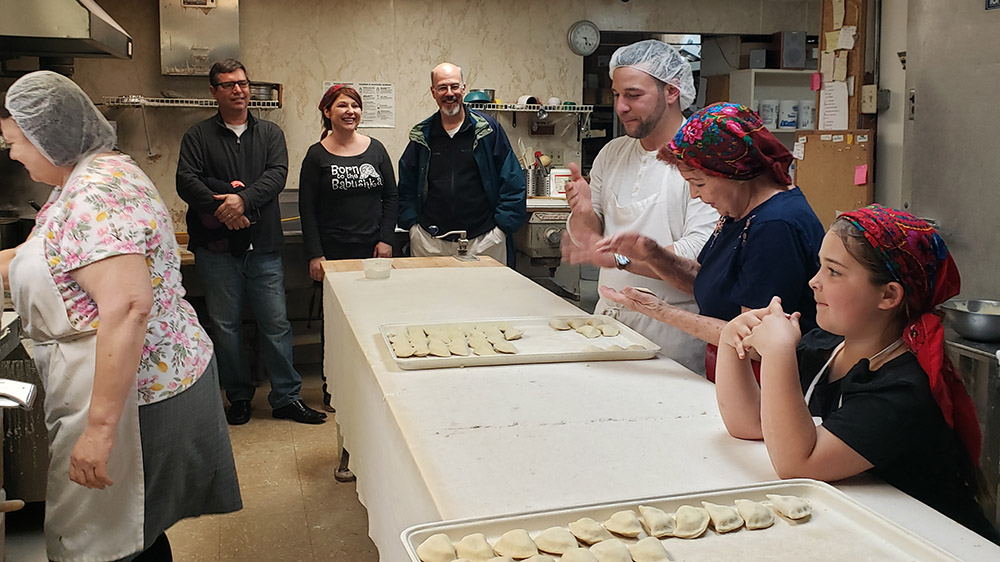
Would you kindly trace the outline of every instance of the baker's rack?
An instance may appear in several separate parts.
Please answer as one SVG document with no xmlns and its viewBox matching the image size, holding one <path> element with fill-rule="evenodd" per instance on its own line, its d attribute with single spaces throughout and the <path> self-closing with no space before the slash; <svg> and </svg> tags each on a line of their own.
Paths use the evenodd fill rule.
<svg viewBox="0 0 1000 562">
<path fill-rule="evenodd" d="M 166 107 L 189 108 L 213 108 L 218 106 L 216 99 L 194 98 L 149 98 L 139 95 L 127 95 L 123 96 L 103 96 L 103 104 L 108 107 L 118 108 L 137 107 Z M 251 99 L 248 103 L 248 109 L 281 109 L 281 100 L 259 100 Z"/>
<path fill-rule="evenodd" d="M 121 96 L 102 96 L 103 105 L 110 108 L 141 108 L 143 124 L 147 145 L 147 154 L 150 159 L 159 158 L 159 154 L 153 154 L 145 112 L 145 108 L 215 108 L 219 106 L 215 99 L 199 98 L 152 98 L 139 95 L 125 95 Z M 266 100 L 252 99 L 248 101 L 248 109 L 268 110 L 281 108 L 281 98 L 280 93 L 277 100 Z"/>
</svg>

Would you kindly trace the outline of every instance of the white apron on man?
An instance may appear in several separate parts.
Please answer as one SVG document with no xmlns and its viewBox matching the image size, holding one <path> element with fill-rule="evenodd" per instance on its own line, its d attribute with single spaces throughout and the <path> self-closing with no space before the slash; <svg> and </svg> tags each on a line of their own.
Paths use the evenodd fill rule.
<svg viewBox="0 0 1000 562">
<path fill-rule="evenodd" d="M 661 246 L 673 246 L 676 254 L 695 260 L 714 229 L 719 216 L 711 207 L 697 199 L 692 199 L 686 182 L 676 169 L 656 159 L 656 151 L 645 151 L 637 138 L 620 137 L 611 141 L 598 155 L 591 173 L 591 190 L 594 209 L 604 220 L 604 236 L 608 237 L 621 232 L 636 232 L 653 239 Z M 668 325 L 601 297 L 594 312 L 615 317 L 660 345 L 663 354 L 699 373 L 704 373 L 704 342 Z M 635 274 L 625 270 L 601 268 L 598 284 L 620 290 L 626 287 L 644 287 L 650 289 L 664 302 L 692 312 L 699 312 L 693 296 L 682 292 L 665 281 Z"/>
</svg>

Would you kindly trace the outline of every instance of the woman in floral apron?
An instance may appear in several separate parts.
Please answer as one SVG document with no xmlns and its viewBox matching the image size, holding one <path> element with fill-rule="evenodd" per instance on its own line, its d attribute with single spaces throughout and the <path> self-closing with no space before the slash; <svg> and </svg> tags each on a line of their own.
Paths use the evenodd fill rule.
<svg viewBox="0 0 1000 562">
<path fill-rule="evenodd" d="M 172 221 L 152 182 L 128 156 L 112 152 L 114 131 L 82 90 L 66 77 L 44 71 L 25 75 L 0 96 L 0 130 L 10 147 L 10 157 L 22 163 L 35 181 L 55 186 L 28 240 L 16 249 L 0 252 L 0 273 L 9 283 L 14 306 L 34 344 L 35 361 L 46 392 L 45 413 L 50 445 L 45 528 L 48 558 L 59 561 L 171 560 L 170 549 L 164 531 L 181 518 L 240 510 L 241 499 L 220 396 L 212 344 L 184 296 Z"/>
</svg>

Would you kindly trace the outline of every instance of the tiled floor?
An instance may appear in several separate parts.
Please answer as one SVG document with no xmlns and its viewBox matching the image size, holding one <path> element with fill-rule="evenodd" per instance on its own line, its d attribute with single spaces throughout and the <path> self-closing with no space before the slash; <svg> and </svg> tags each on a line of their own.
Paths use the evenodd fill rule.
<svg viewBox="0 0 1000 562">
<path fill-rule="evenodd" d="M 231 427 L 231 438 L 245 507 L 237 513 L 184 520 L 167 531 L 176 562 L 219 562 L 261 560 L 272 562 L 374 562 L 378 560 L 377 550 L 367 535 L 367 511 L 358 501 L 354 484 L 337 483 L 332 475 L 338 463 L 336 425 L 332 418 L 322 425 L 312 426 L 271 418 L 266 386 L 258 390 L 254 402 L 253 418 L 247 425 Z M 45 561 L 39 505 L 30 511 L 10 514 L 7 550 L 9 562 Z M 312 406 L 318 407 L 321 401 L 320 378 L 317 367 L 303 369 L 303 398 Z"/>
<path fill-rule="evenodd" d="M 332 418 L 322 425 L 312 426 L 271 418 L 266 398 L 268 387 L 261 387 L 255 397 L 253 418 L 247 425 L 230 427 L 231 438 L 245 508 L 237 513 L 184 520 L 167 531 L 176 562 L 240 562 L 254 560 L 274 562 L 378 562 L 377 550 L 367 535 L 367 511 L 358 501 L 355 485 L 335 482 L 332 474 L 338 464 L 336 424 Z M 35 504 L 22 511 L 8 514 L 7 562 L 37 562 L 46 560 L 41 529 L 42 504 Z M 321 401 L 321 384 L 318 365 L 297 365 L 303 376 L 303 397 L 311 406 L 318 407 Z M 582 300 L 573 304 L 592 313 L 597 300 L 597 281 L 584 279 L 581 283 Z"/>
</svg>

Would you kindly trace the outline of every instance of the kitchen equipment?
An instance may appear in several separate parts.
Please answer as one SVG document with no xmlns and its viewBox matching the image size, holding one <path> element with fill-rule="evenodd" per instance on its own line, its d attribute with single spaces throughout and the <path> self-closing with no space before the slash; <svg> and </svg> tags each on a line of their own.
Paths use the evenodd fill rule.
<svg viewBox="0 0 1000 562">
<path fill-rule="evenodd" d="M 384 279 L 390 277 L 392 266 L 392 258 L 369 258 L 362 261 L 365 277 L 369 279 Z"/>
<path fill-rule="evenodd" d="M 486 95 L 487 103 L 495 103 L 495 89 L 471 89 L 468 93 L 482 93 Z"/>
<path fill-rule="evenodd" d="M 942 304 L 941 308 L 945 310 L 950 326 L 962 336 L 971 340 L 989 342 L 1000 341 L 1000 301 L 990 300 L 951 299 Z"/>
<path fill-rule="evenodd" d="M 488 96 L 485 92 L 477 91 L 471 91 L 466 94 L 464 98 L 464 102 L 471 105 L 492 103 L 492 98 Z"/>
<path fill-rule="evenodd" d="M 515 106 L 522 108 L 527 105 L 536 105 L 540 102 L 536 97 L 528 95 L 521 95 L 518 99 Z"/>
<path fill-rule="evenodd" d="M 526 180 L 526 190 L 529 196 L 534 197 L 545 197 L 549 196 L 550 186 L 550 177 L 541 167 L 533 166 L 525 170 Z"/>
<path fill-rule="evenodd" d="M 412 370 L 493 365 L 589 361 L 647 359 L 654 357 L 660 347 L 614 318 L 600 315 L 590 316 L 581 313 L 577 316 L 557 317 L 565 320 L 576 319 L 598 319 L 603 323 L 616 325 L 619 329 L 619 335 L 611 337 L 603 336 L 590 339 L 573 330 L 558 331 L 549 326 L 550 317 L 488 319 L 490 324 L 507 323 L 523 331 L 522 337 L 511 342 L 517 349 L 518 353 L 479 356 L 472 354 L 465 356 L 436 357 L 432 356 L 403 358 L 395 357 L 388 337 L 390 333 L 405 333 L 408 327 L 471 327 L 485 322 L 459 322 L 391 324 L 380 326 L 380 332 L 389 353 L 402 370 Z M 625 348 L 632 344 L 643 348 L 612 350 L 587 348 L 596 346 L 606 348 L 612 344 Z"/>
<path fill-rule="evenodd" d="M 562 104 L 562 100 L 560 98 L 556 97 L 552 96 L 554 97 L 550 97 L 547 101 L 547 105 L 554 106 L 558 106 Z"/>
<path fill-rule="evenodd" d="M 568 168 L 552 168 L 549 173 L 550 183 L 548 197 L 566 198 L 566 184 L 572 180 L 572 171 Z"/>
<path fill-rule="evenodd" d="M 601 523 L 618 511 L 627 510 L 637 511 L 639 505 L 658 508 L 670 514 L 682 505 L 701 507 L 702 501 L 731 506 L 736 499 L 767 501 L 765 494 L 793 495 L 805 498 L 812 506 L 812 516 L 794 523 L 779 516 L 772 527 L 753 531 L 742 529 L 723 534 L 710 530 L 697 539 L 666 538 L 660 541 L 673 560 L 698 561 L 739 560 L 747 562 L 769 560 L 808 560 L 816 562 L 849 560 L 910 561 L 958 561 L 953 555 L 885 518 L 826 483 L 805 479 L 791 479 L 719 490 L 696 492 L 487 517 L 421 524 L 409 528 L 401 533 L 401 539 L 413 562 L 420 562 L 415 548 L 433 534 L 444 533 L 455 543 L 471 533 L 482 533 L 492 545 L 505 532 L 515 529 L 525 529 L 532 537 L 552 526 L 566 527 L 570 523 L 587 516 Z M 627 544 L 634 544 L 637 540 L 617 537 Z"/>
<path fill-rule="evenodd" d="M 560 244 L 566 226 L 566 222 L 569 216 L 569 212 L 557 211 L 534 211 L 530 216 L 526 225 L 514 234 L 516 248 L 531 258 L 557 258 L 561 257 Z"/>
<path fill-rule="evenodd" d="M 20 244 L 21 240 L 19 236 L 20 229 L 19 226 L 19 219 L 15 217 L 0 216 L 0 249 L 6 249 L 15 247 Z"/>
<path fill-rule="evenodd" d="M 112 57 L 132 60 L 133 44 L 131 36 L 93 1 L 82 2 L 77 0 L 36 0 L 27 5 L 17 0 L 0 0 L 0 13 L 5 14 L 0 20 L 0 52 L 22 55 L 49 57 Z"/>
<path fill-rule="evenodd" d="M 272 84 L 266 83 L 251 83 L 249 88 L 250 90 L 251 99 L 256 100 L 265 100 L 270 101 L 275 99 L 275 90 Z"/>
</svg>

